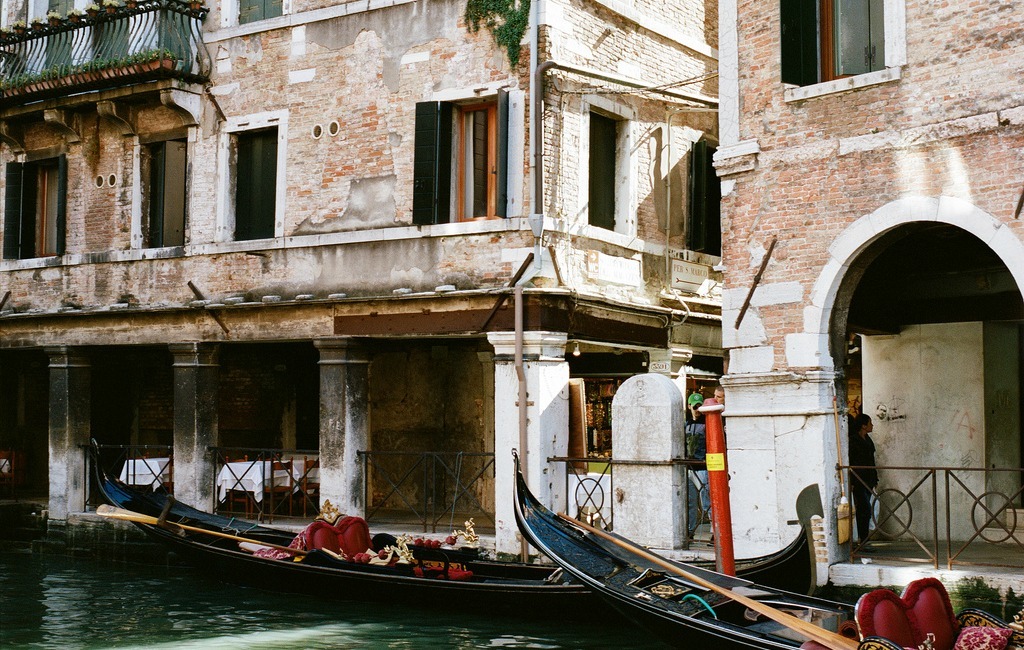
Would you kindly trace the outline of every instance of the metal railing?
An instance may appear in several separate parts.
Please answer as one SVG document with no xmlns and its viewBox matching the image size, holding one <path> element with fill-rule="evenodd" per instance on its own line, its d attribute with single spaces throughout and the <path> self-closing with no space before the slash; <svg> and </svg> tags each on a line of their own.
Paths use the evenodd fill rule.
<svg viewBox="0 0 1024 650">
<path fill-rule="evenodd" d="M 173 493 L 173 447 L 169 445 L 119 445 L 95 444 L 100 467 L 106 475 L 118 478 L 130 485 Z M 91 447 L 86 445 L 83 449 L 85 456 L 85 483 L 88 487 L 86 498 L 86 505 L 93 508 L 106 502 L 96 482 L 95 472 L 93 472 Z"/>
<path fill-rule="evenodd" d="M 883 558 L 931 563 L 936 570 L 942 562 L 949 570 L 955 565 L 974 565 L 1024 567 L 1024 521 L 1021 517 L 1020 505 L 1024 499 L 1023 468 L 976 468 L 879 466 L 875 467 L 842 466 L 849 474 L 850 485 L 866 486 L 858 470 L 877 469 L 883 480 L 872 491 L 871 530 L 865 539 L 850 542 L 852 558 L 871 556 L 877 561 Z"/>
<path fill-rule="evenodd" d="M 177 78 L 200 83 L 209 79 L 211 59 L 202 38 L 201 27 L 207 11 L 176 0 L 140 0 L 132 6 L 121 6 L 97 13 L 3 33 L 0 37 L 0 101 L 10 104 L 96 89 L 114 87 L 162 78 Z"/>
<path fill-rule="evenodd" d="M 406 524 L 410 518 L 423 527 L 423 532 L 436 532 L 439 524 L 447 528 L 460 524 L 467 518 L 473 518 L 478 528 L 486 528 L 495 526 L 493 503 L 484 504 L 493 494 L 494 466 L 494 454 L 483 452 L 418 452 L 358 451 L 363 466 L 366 521 L 390 519 L 399 520 Z"/>
<path fill-rule="evenodd" d="M 614 527 L 615 504 L 613 475 L 615 466 L 682 466 L 684 474 L 683 478 L 688 489 L 683 494 L 683 523 L 686 534 L 684 548 L 711 544 L 710 509 L 702 495 L 707 489 L 705 465 L 703 461 L 690 459 L 675 459 L 660 461 L 619 460 L 612 458 L 550 457 L 548 463 L 563 463 L 566 468 L 565 496 L 566 504 L 552 504 L 569 515 L 591 525 L 611 531 Z M 693 512 L 695 521 L 690 521 Z M 696 500 L 691 509 L 692 499 Z"/>
<path fill-rule="evenodd" d="M 309 450 L 290 450 L 259 448 L 208 447 L 214 462 L 213 490 L 215 495 L 214 513 L 220 514 L 240 515 L 252 519 L 273 521 L 274 516 L 314 516 L 319 514 L 319 452 Z"/>
</svg>

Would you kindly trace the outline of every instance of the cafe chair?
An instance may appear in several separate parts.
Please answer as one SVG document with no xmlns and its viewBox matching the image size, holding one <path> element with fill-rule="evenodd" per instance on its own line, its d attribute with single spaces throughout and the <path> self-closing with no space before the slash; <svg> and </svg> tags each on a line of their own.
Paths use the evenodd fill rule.
<svg viewBox="0 0 1024 650">
<path fill-rule="evenodd" d="M 286 502 L 289 517 L 293 511 L 293 498 L 296 486 L 293 471 L 293 461 L 273 460 L 271 464 L 271 472 L 267 479 L 268 484 L 265 490 L 264 498 L 269 500 L 269 510 L 271 520 L 282 504 Z"/>
</svg>

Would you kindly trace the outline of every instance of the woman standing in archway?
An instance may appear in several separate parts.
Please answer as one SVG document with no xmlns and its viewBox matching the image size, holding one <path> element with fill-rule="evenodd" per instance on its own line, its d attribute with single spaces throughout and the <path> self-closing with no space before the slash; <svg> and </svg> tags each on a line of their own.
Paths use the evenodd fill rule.
<svg viewBox="0 0 1024 650">
<path fill-rule="evenodd" d="M 865 468 L 852 470 L 856 478 L 850 481 L 854 504 L 859 542 L 862 543 L 868 538 L 872 509 L 870 500 L 874 489 L 878 482 L 878 475 L 875 467 L 875 446 L 869 434 L 873 431 L 873 423 L 868 415 L 861 413 L 851 419 L 849 438 L 849 462 L 851 466 Z"/>
</svg>

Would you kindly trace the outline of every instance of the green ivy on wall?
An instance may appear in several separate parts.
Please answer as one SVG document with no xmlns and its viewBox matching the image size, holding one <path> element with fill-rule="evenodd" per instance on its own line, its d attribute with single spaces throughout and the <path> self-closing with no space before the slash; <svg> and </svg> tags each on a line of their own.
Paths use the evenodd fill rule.
<svg viewBox="0 0 1024 650">
<path fill-rule="evenodd" d="M 512 66 L 516 67 L 519 61 L 520 45 L 528 27 L 531 0 L 518 0 L 518 7 L 515 0 L 467 0 L 465 17 L 472 32 L 477 32 L 482 25 L 487 27 L 499 45 L 505 48 Z"/>
</svg>

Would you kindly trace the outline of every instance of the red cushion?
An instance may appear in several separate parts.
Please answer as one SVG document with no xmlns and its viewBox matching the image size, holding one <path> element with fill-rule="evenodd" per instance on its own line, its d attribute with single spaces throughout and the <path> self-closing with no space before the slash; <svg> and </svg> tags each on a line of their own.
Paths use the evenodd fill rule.
<svg viewBox="0 0 1024 650">
<path fill-rule="evenodd" d="M 307 541 L 308 550 L 325 549 L 338 554 L 340 549 L 336 529 L 326 522 L 321 520 L 318 520 L 311 523 L 303 532 Z"/>
<path fill-rule="evenodd" d="M 1012 630 L 1004 628 L 984 627 L 963 627 L 957 639 L 953 650 L 1004 650 L 1008 645 Z"/>
<path fill-rule="evenodd" d="M 899 598 L 889 590 L 876 590 L 862 596 L 856 606 L 856 617 L 863 636 L 880 636 L 904 647 L 916 647 L 924 642 L 929 632 L 936 636 L 935 650 L 952 650 L 959 628 L 946 591 L 941 582 L 934 578 L 926 578 L 910 583 Z"/>
<path fill-rule="evenodd" d="M 372 544 L 367 523 L 362 517 L 346 516 L 335 523 L 334 528 L 337 538 L 337 543 L 341 550 L 349 557 L 372 548 Z"/>
</svg>

